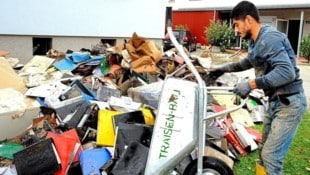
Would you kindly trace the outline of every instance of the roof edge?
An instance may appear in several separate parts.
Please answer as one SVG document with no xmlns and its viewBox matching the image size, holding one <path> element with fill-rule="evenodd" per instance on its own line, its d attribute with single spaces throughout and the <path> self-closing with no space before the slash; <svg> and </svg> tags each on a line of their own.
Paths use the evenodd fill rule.
<svg viewBox="0 0 310 175">
<path fill-rule="evenodd" d="M 310 9 L 310 4 L 308 3 L 304 3 L 306 4 L 297 4 L 291 5 L 293 4 L 281 5 L 257 5 L 258 10 L 273 9 L 299 9 L 301 10 L 306 9 Z M 173 10 L 175 11 L 206 11 L 223 10 L 232 10 L 234 6 L 214 6 L 212 7 L 200 7 L 182 8 L 183 7 L 175 9 Z"/>
</svg>

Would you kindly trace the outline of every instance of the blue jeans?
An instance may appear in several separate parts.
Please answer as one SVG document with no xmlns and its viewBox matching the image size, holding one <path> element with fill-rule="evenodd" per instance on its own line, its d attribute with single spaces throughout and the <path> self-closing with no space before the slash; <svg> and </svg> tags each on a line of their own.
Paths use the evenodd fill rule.
<svg viewBox="0 0 310 175">
<path fill-rule="evenodd" d="M 303 92 L 285 97 L 280 97 L 276 99 L 269 102 L 269 108 L 266 115 L 264 119 L 264 123 L 262 144 L 262 148 L 260 154 L 260 158 L 263 164 L 266 169 L 268 175 L 283 175 L 283 162 L 288 151 L 291 143 L 296 133 L 298 126 L 302 119 L 307 105 L 306 98 Z"/>
</svg>

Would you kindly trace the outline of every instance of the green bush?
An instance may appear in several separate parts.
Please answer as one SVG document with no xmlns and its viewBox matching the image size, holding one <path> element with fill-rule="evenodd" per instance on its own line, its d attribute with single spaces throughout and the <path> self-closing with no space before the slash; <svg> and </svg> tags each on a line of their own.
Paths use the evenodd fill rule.
<svg viewBox="0 0 310 175">
<path fill-rule="evenodd" d="M 309 64 L 310 60 L 310 33 L 304 37 L 303 38 L 300 44 L 300 52 L 301 56 L 305 57 L 308 61 Z"/>
<path fill-rule="evenodd" d="M 229 26 L 226 22 L 218 20 L 211 20 L 210 24 L 207 28 L 206 26 L 204 32 L 206 36 L 206 38 L 208 43 L 214 46 L 220 46 L 222 50 L 229 48 L 230 39 L 231 40 L 235 38 L 235 37 L 233 29 L 230 27 Z"/>
<path fill-rule="evenodd" d="M 247 39 L 242 39 L 241 48 L 242 50 L 246 50 L 247 52 L 249 45 L 249 40 Z"/>
</svg>

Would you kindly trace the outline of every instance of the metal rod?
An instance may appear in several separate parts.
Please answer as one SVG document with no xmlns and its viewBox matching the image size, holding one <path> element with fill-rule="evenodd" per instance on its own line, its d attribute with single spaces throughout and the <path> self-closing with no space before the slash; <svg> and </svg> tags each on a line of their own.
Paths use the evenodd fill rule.
<svg viewBox="0 0 310 175">
<path fill-rule="evenodd" d="M 247 100 L 247 98 L 243 100 L 242 100 L 241 104 L 237 106 L 229 108 L 225 110 L 212 114 L 209 115 L 204 118 L 204 120 L 211 119 L 222 115 L 227 114 L 231 112 L 233 112 L 241 108 L 246 104 Z"/>
</svg>

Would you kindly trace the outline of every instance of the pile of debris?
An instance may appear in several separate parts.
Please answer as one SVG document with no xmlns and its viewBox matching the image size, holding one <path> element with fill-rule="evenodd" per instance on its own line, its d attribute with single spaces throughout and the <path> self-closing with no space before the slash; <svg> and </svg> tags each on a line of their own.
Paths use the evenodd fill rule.
<svg viewBox="0 0 310 175">
<path fill-rule="evenodd" d="M 183 58 L 173 49 L 164 53 L 151 41 L 139 36 L 135 32 L 131 39 L 120 45 L 112 46 L 102 43 L 91 49 L 82 49 L 78 52 L 70 50 L 63 52 L 52 49 L 44 56 L 34 56 L 22 69 L 14 71 L 7 58 L 0 58 L 0 67 L 1 81 L 5 82 L 0 87 L 0 174 L 60 174 L 88 174 L 100 174 L 104 172 L 108 174 L 143 174 L 146 164 L 147 156 L 150 145 L 162 88 L 165 78 L 169 76 L 195 82 L 195 78 L 184 62 Z M 256 122 L 261 122 L 261 116 L 263 108 L 263 95 L 256 91 L 248 102 L 246 109 L 208 121 L 206 129 L 207 137 L 220 152 L 235 161 L 238 160 L 239 155 L 245 156 L 249 152 L 257 149 L 257 144 L 261 138 L 261 134 L 250 127 Z M 234 105 L 236 101 L 230 95 L 225 97 L 213 95 L 208 97 L 209 112 L 217 112 Z M 192 56 L 187 52 L 193 63 L 201 76 L 206 79 L 212 60 L 208 58 L 197 56 Z M 221 77 L 217 82 L 211 82 L 222 86 L 231 83 L 232 74 Z M 176 167 L 174 171 L 182 174 L 185 167 Z"/>
</svg>

